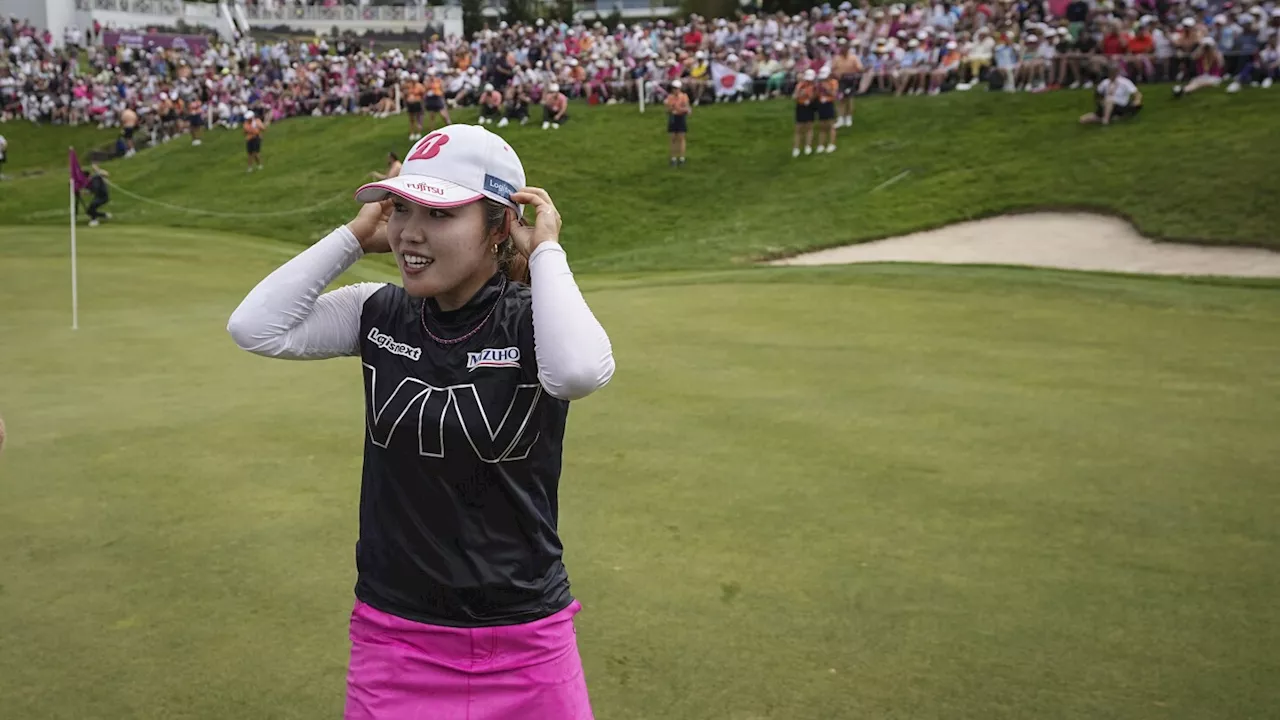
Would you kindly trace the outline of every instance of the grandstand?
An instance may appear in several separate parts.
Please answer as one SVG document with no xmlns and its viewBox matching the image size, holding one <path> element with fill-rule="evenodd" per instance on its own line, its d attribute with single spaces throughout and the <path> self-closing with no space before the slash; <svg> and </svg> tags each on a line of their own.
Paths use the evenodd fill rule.
<svg viewBox="0 0 1280 720">
<path fill-rule="evenodd" d="M 179 0 L 57 0 L 32 6 L 9 2 L 36 11 L 30 28 L 17 23 L 8 28 L 7 54 L 18 60 L 0 91 L 5 116 L 43 121 L 115 123 L 127 105 L 146 115 L 164 101 L 200 102 L 210 123 L 234 124 L 249 109 L 274 121 L 298 114 L 384 114 L 399 107 L 400 86 L 413 74 L 439 74 L 454 106 L 472 104 L 484 84 L 494 84 L 509 107 L 525 96 L 535 104 L 552 82 L 591 104 L 662 100 L 672 80 L 681 79 L 695 103 L 787 97 L 804 71 L 832 73 L 844 98 L 879 93 L 930 95 L 983 88 L 1031 92 L 1096 85 L 1113 65 L 1136 82 L 1178 81 L 1178 93 L 1226 83 L 1229 93 L 1248 87 L 1268 88 L 1280 75 L 1280 10 L 1249 2 L 1214 12 L 1205 7 L 1170 5 L 1160 16 L 1134 7 L 1069 3 L 1052 13 L 1048 5 L 898 5 L 861 9 L 845 3 L 798 13 L 620 22 L 612 27 L 588 17 L 602 6 L 579 6 L 575 23 L 538 20 L 527 24 L 482 16 L 479 27 L 464 29 L 460 6 L 260 3 L 192 3 Z M 62 49 L 83 47 L 91 74 L 75 79 L 80 63 L 68 64 Z M 620 9 L 635 12 L 673 8 L 635 2 Z M 211 37 L 210 52 L 186 46 L 207 43 L 189 30 Z M 846 108 L 840 126 L 851 122 Z"/>
</svg>

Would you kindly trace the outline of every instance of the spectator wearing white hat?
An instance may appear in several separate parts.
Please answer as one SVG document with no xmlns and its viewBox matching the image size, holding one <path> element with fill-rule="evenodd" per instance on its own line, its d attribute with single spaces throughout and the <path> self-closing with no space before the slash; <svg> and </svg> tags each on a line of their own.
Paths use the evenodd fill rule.
<svg viewBox="0 0 1280 720">
<path fill-rule="evenodd" d="M 542 130 L 557 129 L 568 120 L 567 105 L 568 99 L 560 90 L 559 84 L 553 82 L 548 88 L 547 93 L 542 97 L 543 113 Z"/>
<path fill-rule="evenodd" d="M 1180 82 L 1195 76 L 1195 67 L 1194 56 L 1199 49 L 1201 39 L 1208 35 L 1208 29 L 1199 23 L 1192 17 L 1185 17 L 1180 21 L 1178 30 L 1173 39 L 1174 44 L 1178 57 L 1175 79 Z"/>
<path fill-rule="evenodd" d="M 695 54 L 692 62 L 688 67 L 687 81 L 688 85 L 687 89 L 694 105 L 698 105 L 701 98 L 705 96 L 710 78 L 710 64 L 705 51 L 698 50 Z"/>
<path fill-rule="evenodd" d="M 884 38 L 876 41 L 867 58 L 863 75 L 859 87 L 859 94 L 866 94 L 874 83 L 879 91 L 890 91 L 893 86 L 893 73 L 896 66 L 896 60 L 891 47 Z"/>
<path fill-rule="evenodd" d="M 498 127 L 504 127 L 514 120 L 518 120 L 521 126 L 527 124 L 529 117 L 529 106 L 531 102 L 530 90 L 523 84 L 513 84 L 507 88 L 507 109 L 505 115 L 498 123 Z"/>
<path fill-rule="evenodd" d="M 1270 36 L 1266 46 L 1259 53 L 1260 64 L 1263 72 L 1262 88 L 1270 88 L 1276 80 L 1280 80 L 1280 33 L 1275 33 Z"/>
<path fill-rule="evenodd" d="M 851 126 L 854 109 L 854 99 L 863 70 L 863 64 L 856 54 L 851 51 L 850 43 L 848 37 L 841 37 L 838 41 L 838 52 L 831 60 L 832 75 L 839 81 L 840 105 L 835 128 Z"/>
<path fill-rule="evenodd" d="M 944 46 L 942 54 L 936 67 L 931 73 L 930 80 L 929 95 L 936 95 L 940 93 L 943 86 L 949 81 L 958 81 L 962 56 L 957 42 L 949 39 Z"/>
<path fill-rule="evenodd" d="M 826 152 L 830 153 L 836 151 L 836 130 L 835 126 L 836 110 L 836 102 L 839 98 L 839 82 L 831 73 L 829 66 L 824 66 L 817 74 L 817 95 L 816 118 L 818 125 L 818 140 L 816 152 Z M 827 145 L 822 144 L 825 135 Z"/>
<path fill-rule="evenodd" d="M 246 172 L 264 169 L 260 154 L 261 152 L 262 135 L 265 130 L 263 122 L 257 118 L 253 111 L 246 111 L 244 115 L 243 131 L 245 137 L 248 166 Z"/>
<path fill-rule="evenodd" d="M 927 71 L 926 65 L 927 57 L 925 51 L 921 49 L 919 38 L 911 38 L 907 43 L 907 50 L 903 56 L 896 72 L 896 95 L 900 96 L 907 92 L 922 93 L 923 81 L 923 73 Z"/>
<path fill-rule="evenodd" d="M 428 125 L 427 132 L 434 132 L 438 118 L 444 127 L 452 123 L 446 104 L 443 83 L 434 67 L 428 69 L 428 76 L 425 83 L 424 107 L 426 112 Z M 418 136 L 422 137 L 422 127 L 420 122 L 418 128 Z"/>
<path fill-rule="evenodd" d="M 1235 44 L 1232 50 L 1236 65 L 1233 79 L 1226 89 L 1228 93 L 1238 92 L 1244 84 L 1250 83 L 1255 86 L 1259 86 L 1264 74 L 1260 63 L 1261 39 L 1254 19 L 1254 15 L 1250 13 L 1242 16 L 1240 21 L 1242 29 L 1235 39 Z"/>
<path fill-rule="evenodd" d="M 1114 120 L 1134 117 L 1142 109 L 1142 94 L 1131 80 L 1121 73 L 1121 64 L 1117 61 L 1108 68 L 1108 76 L 1097 85 L 1095 96 L 1095 111 L 1084 115 L 1080 119 L 1081 124 L 1096 124 L 1108 125 Z"/>
<path fill-rule="evenodd" d="M 683 166 L 685 161 L 687 126 L 687 120 L 691 112 L 691 105 L 688 95 L 683 92 L 681 80 L 677 79 L 671 82 L 672 89 L 664 101 L 668 114 L 668 122 L 667 129 L 670 136 L 670 165 L 674 167 Z"/>
<path fill-rule="evenodd" d="M 792 94 L 795 101 L 795 124 L 792 157 L 798 157 L 800 153 L 800 139 L 804 135 L 804 153 L 809 156 L 812 152 L 813 124 L 816 112 L 817 89 L 815 84 L 816 74 L 812 69 L 806 69 L 802 74 Z"/>
<path fill-rule="evenodd" d="M 993 52 L 994 61 L 993 78 L 999 82 L 1003 90 L 1011 93 L 1016 91 L 1016 82 L 1019 68 L 1017 50 L 1007 33 L 1001 33 L 997 39 Z"/>
<path fill-rule="evenodd" d="M 1174 98 L 1179 98 L 1186 94 L 1208 87 L 1215 87 L 1221 84 L 1223 75 L 1225 71 L 1225 64 L 1222 54 L 1218 49 L 1214 38 L 1210 36 L 1204 36 L 1192 56 L 1195 77 L 1184 85 L 1175 85 L 1173 89 Z"/>
<path fill-rule="evenodd" d="M 0 180 L 4 180 L 3 167 L 7 159 L 7 139 L 2 135 L 0 135 Z"/>
<path fill-rule="evenodd" d="M 479 103 L 479 115 L 478 122 L 482 125 L 497 122 L 501 114 L 502 96 L 491 83 L 486 83 L 480 96 Z"/>
<path fill-rule="evenodd" d="M 1029 92 L 1039 92 L 1044 90 L 1046 86 L 1046 63 L 1040 53 L 1040 37 L 1034 33 L 1027 33 L 1024 38 L 1024 44 L 1018 71 L 1023 83 L 1022 87 Z"/>
<path fill-rule="evenodd" d="M 420 80 L 420 76 L 416 73 L 411 73 L 401 85 L 401 92 L 405 101 L 406 112 L 410 127 L 409 140 L 415 140 L 421 138 L 423 134 L 423 120 L 424 108 L 423 101 L 426 94 L 426 87 Z"/>
</svg>

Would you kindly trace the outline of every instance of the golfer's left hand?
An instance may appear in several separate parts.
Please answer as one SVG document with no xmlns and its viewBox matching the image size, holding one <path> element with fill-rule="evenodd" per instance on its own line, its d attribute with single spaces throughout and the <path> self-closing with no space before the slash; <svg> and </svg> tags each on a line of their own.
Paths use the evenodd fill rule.
<svg viewBox="0 0 1280 720">
<path fill-rule="evenodd" d="M 561 229 L 561 217 L 549 195 L 545 190 L 535 187 L 524 187 L 511 196 L 512 201 L 522 205 L 533 206 L 536 218 L 536 226 L 530 227 L 525 220 L 511 228 L 511 235 L 518 251 L 528 258 L 540 243 L 548 241 L 558 241 Z"/>
</svg>

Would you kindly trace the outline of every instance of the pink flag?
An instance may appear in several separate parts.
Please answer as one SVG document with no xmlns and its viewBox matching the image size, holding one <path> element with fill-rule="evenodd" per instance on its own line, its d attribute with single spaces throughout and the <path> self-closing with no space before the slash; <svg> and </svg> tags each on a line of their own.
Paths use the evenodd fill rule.
<svg viewBox="0 0 1280 720">
<path fill-rule="evenodd" d="M 87 188 L 90 180 L 89 176 L 84 172 L 79 163 L 77 155 L 73 147 L 69 151 L 69 160 L 70 176 L 74 183 L 74 188 L 77 193 Z"/>
</svg>

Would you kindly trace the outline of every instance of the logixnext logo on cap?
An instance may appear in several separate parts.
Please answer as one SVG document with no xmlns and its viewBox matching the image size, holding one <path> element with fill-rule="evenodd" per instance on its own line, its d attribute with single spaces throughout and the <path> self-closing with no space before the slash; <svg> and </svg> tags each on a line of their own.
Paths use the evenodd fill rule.
<svg viewBox="0 0 1280 720">
<path fill-rule="evenodd" d="M 484 177 L 484 190 L 493 193 L 509 200 L 513 194 L 517 192 L 517 188 L 512 184 L 487 173 Z"/>
</svg>

